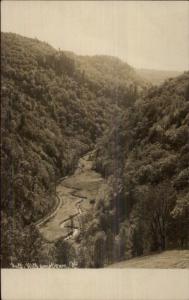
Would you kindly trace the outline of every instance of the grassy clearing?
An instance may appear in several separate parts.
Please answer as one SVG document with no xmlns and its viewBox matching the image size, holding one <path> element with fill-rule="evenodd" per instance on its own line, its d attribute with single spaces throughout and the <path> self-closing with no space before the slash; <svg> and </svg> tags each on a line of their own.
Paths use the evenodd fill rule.
<svg viewBox="0 0 189 300">
<path fill-rule="evenodd" d="M 169 251 L 165 251 L 161 253 L 150 255 L 139 257 L 113 264 L 108 266 L 108 268 L 159 268 L 163 269 L 172 268 L 181 268 L 179 269 L 189 268 L 189 250 L 171 250 Z"/>
<path fill-rule="evenodd" d="M 40 231 L 43 235 L 48 241 L 53 241 L 63 236 L 67 235 L 68 231 L 67 227 L 61 226 L 62 223 L 71 216 L 78 213 L 78 202 L 80 202 L 80 208 L 82 212 L 89 210 L 92 207 L 91 200 L 95 200 L 98 194 L 98 192 L 104 181 L 103 180 L 100 174 L 92 170 L 92 161 L 88 160 L 85 158 L 81 158 L 77 169 L 74 175 L 68 177 L 59 184 L 56 189 L 58 196 L 61 200 L 62 204 L 57 211 L 55 215 L 42 225 L 40 227 Z M 74 224 L 78 223 L 78 217 L 74 217 Z"/>
</svg>

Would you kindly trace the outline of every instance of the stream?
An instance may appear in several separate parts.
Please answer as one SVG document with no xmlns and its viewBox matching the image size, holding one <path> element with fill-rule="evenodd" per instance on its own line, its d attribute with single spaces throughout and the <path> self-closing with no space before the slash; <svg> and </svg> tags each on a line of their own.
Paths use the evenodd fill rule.
<svg viewBox="0 0 189 300">
<path fill-rule="evenodd" d="M 52 213 L 38 223 L 37 226 L 39 230 L 45 239 L 50 242 L 53 242 L 62 237 L 66 240 L 70 239 L 74 239 L 78 237 L 81 231 L 81 220 L 82 214 L 86 212 L 91 210 L 95 204 L 100 188 L 104 185 L 104 180 L 101 175 L 92 169 L 93 161 L 93 151 L 88 153 L 79 159 L 77 167 L 73 175 L 67 176 L 60 181 L 56 188 L 57 199 L 58 203 L 57 202 L 56 207 Z"/>
</svg>

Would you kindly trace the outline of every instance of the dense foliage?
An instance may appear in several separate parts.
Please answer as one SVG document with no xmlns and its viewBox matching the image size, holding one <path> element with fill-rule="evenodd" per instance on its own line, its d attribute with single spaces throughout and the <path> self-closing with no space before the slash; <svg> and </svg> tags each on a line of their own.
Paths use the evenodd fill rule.
<svg viewBox="0 0 189 300">
<path fill-rule="evenodd" d="M 146 83 L 138 77 L 130 66 L 116 58 L 104 56 L 84 57 L 54 49 L 46 43 L 33 39 L 25 38 L 9 32 L 1 36 L 2 52 L 2 102 L 1 106 L 2 170 L 1 174 L 2 182 L 1 201 L 2 211 L 2 267 L 8 267 L 20 263 L 26 267 L 28 263 L 45 264 L 56 263 L 68 266 L 76 260 L 79 267 L 101 267 L 112 262 L 159 250 L 189 247 L 189 132 L 189 73 L 167 81 L 159 87 L 148 87 Z M 51 211 L 56 204 L 56 185 L 60 178 L 73 172 L 81 155 L 96 147 L 96 154 L 94 168 L 106 178 L 107 184 L 101 188 L 91 211 L 84 213 L 81 219 L 82 229 L 75 246 L 61 239 L 51 244 L 44 240 L 34 224 Z"/>
<path fill-rule="evenodd" d="M 101 136 L 114 115 L 123 107 L 134 99 L 143 85 L 131 67 L 116 59 L 105 57 L 97 57 L 91 58 L 72 55 L 54 49 L 46 43 L 33 39 L 26 38 L 10 33 L 1 35 L 2 89 L 2 127 L 1 131 L 2 143 L 2 258 L 3 266 L 10 266 L 11 262 L 16 263 L 37 262 L 50 259 L 50 252 L 54 253 L 51 245 L 45 244 L 34 225 L 36 221 L 45 215 L 52 209 L 55 203 L 55 189 L 57 180 L 61 177 L 73 172 L 79 157 L 86 152 L 94 147 L 97 137 Z M 31 252 L 31 243 L 35 253 Z"/>
<path fill-rule="evenodd" d="M 105 240 L 109 250 L 106 254 L 101 266 L 107 263 L 155 251 L 177 248 L 189 249 L 189 129 L 189 73 L 185 73 L 178 78 L 169 80 L 159 87 L 150 89 L 145 96 L 135 102 L 129 109 L 118 115 L 115 123 L 98 142 L 97 147 L 95 168 L 107 178 L 109 185 L 109 194 L 108 201 L 100 201 L 96 216 L 98 227 L 95 232 L 103 232 Z"/>
</svg>

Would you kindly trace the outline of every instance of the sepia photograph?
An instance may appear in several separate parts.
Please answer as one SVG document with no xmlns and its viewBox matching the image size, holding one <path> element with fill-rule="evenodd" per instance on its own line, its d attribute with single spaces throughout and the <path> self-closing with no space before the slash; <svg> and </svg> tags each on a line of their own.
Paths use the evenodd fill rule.
<svg viewBox="0 0 189 300">
<path fill-rule="evenodd" d="M 189 269 L 189 2 L 185 1 L 1 1 L 1 269 L 62 269 L 98 269 L 106 269 L 110 272 L 115 269 Z"/>
</svg>

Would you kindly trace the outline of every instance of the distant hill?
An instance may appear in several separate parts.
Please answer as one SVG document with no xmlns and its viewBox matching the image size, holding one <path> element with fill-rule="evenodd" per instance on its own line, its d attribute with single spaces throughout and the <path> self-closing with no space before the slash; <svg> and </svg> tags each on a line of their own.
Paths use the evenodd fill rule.
<svg viewBox="0 0 189 300">
<path fill-rule="evenodd" d="M 137 71 L 131 66 L 125 62 L 116 57 L 104 55 L 87 56 L 83 56 L 77 55 L 71 52 L 66 51 L 65 54 L 73 60 L 77 69 L 81 72 L 83 78 L 87 79 L 91 83 L 91 88 L 99 91 L 97 94 L 107 96 L 113 98 L 116 103 L 127 105 L 128 101 L 129 95 L 124 93 L 126 90 L 130 90 L 132 94 L 135 91 L 139 92 L 139 93 L 148 87 L 149 83 L 146 79 L 139 75 Z"/>
<path fill-rule="evenodd" d="M 130 65 L 124 62 L 118 58 L 104 55 L 98 55 L 94 56 L 78 56 L 78 64 L 82 70 L 84 70 L 89 78 L 92 80 L 98 79 L 98 83 L 105 86 L 108 84 L 109 89 L 113 84 L 113 87 L 123 85 L 129 86 L 131 84 L 136 84 L 138 87 L 146 84 L 146 82 Z"/>
<path fill-rule="evenodd" d="M 155 70 L 145 69 L 136 69 L 136 71 L 139 75 L 140 77 L 154 85 L 159 85 L 163 83 L 167 79 L 176 77 L 182 74 L 182 72 L 176 71 Z"/>
</svg>

